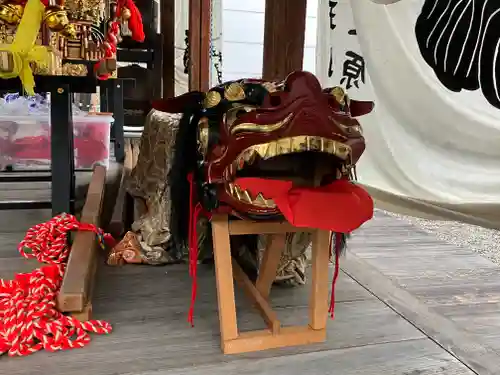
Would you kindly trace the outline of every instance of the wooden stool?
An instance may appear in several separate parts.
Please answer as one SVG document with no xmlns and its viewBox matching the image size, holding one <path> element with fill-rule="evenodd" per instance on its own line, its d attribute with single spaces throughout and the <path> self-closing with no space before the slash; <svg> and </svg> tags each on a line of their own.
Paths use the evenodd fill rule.
<svg viewBox="0 0 500 375">
<path fill-rule="evenodd" d="M 327 231 L 294 227 L 287 222 L 254 222 L 242 220 L 229 220 L 227 215 L 216 214 L 212 218 L 212 226 L 219 314 L 222 350 L 226 354 L 232 354 L 322 342 L 326 340 L 326 328 L 328 313 L 329 247 L 329 239 L 330 233 Z M 282 327 L 268 301 L 270 290 L 276 275 L 279 263 L 284 246 L 284 233 L 309 231 L 313 233 L 312 260 L 312 290 L 309 309 L 309 324 L 305 326 Z M 250 280 L 237 263 L 232 261 L 230 245 L 230 236 L 246 234 L 269 234 L 274 235 L 265 250 L 258 278 L 255 284 Z M 258 309 L 269 329 L 246 332 L 239 332 L 237 326 L 236 310 L 233 278 L 240 284 Z"/>
</svg>

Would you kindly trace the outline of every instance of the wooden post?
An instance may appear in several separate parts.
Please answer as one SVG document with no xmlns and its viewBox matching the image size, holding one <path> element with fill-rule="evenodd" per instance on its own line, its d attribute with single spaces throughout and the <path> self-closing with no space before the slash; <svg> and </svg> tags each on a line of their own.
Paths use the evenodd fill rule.
<svg viewBox="0 0 500 375">
<path fill-rule="evenodd" d="M 209 87 L 210 73 L 210 45 L 211 23 L 211 0 L 189 0 L 189 90 L 196 91 L 208 91 Z"/>
<path fill-rule="evenodd" d="M 163 47 L 162 50 L 162 90 L 161 97 L 166 98 L 173 97 L 175 94 L 175 0 L 161 0 L 160 6 L 161 6 L 160 16 L 161 24 L 161 34 Z"/>
<path fill-rule="evenodd" d="M 306 8 L 307 0 L 266 0 L 265 17 L 264 43 L 263 64 L 263 79 L 268 80 L 283 80 L 290 72 L 298 70 L 302 70 L 305 38 Z"/>
</svg>

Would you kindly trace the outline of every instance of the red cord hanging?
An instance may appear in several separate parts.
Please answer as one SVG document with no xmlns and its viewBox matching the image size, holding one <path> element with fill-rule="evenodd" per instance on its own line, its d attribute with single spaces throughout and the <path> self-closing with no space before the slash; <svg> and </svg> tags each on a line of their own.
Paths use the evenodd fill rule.
<svg viewBox="0 0 500 375">
<path fill-rule="evenodd" d="M 194 308 L 197 292 L 197 273 L 198 251 L 198 238 L 197 227 L 199 216 L 202 214 L 210 218 L 211 216 L 209 212 L 205 211 L 200 203 L 194 204 L 195 199 L 194 186 L 194 177 L 192 173 L 187 176 L 190 188 L 189 189 L 190 202 L 188 243 L 189 259 L 189 273 L 192 280 L 192 284 L 191 301 L 188 316 L 188 321 L 193 328 L 194 324 Z"/>
<path fill-rule="evenodd" d="M 335 290 L 336 284 L 339 274 L 340 268 L 339 263 L 342 244 L 342 233 L 334 233 L 335 239 L 335 246 L 333 250 L 335 251 L 335 256 L 334 273 L 332 282 L 331 293 L 329 312 L 331 318 L 334 319 L 335 315 L 334 316 L 335 304 Z M 329 247 L 331 252 L 332 249 L 331 238 Z"/>
</svg>

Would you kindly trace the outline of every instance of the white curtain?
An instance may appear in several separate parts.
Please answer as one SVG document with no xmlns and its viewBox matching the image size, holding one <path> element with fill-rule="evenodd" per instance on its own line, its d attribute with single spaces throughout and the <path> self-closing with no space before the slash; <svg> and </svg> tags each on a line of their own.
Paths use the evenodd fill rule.
<svg viewBox="0 0 500 375">
<path fill-rule="evenodd" d="M 186 46 L 185 43 L 185 32 L 189 26 L 189 0 L 175 0 L 175 95 L 180 95 L 188 91 L 188 76 L 184 72 L 184 54 Z M 222 0 L 212 0 L 212 30 L 211 34 L 212 43 L 217 52 L 221 51 L 222 45 Z M 211 72 L 210 76 L 212 85 L 217 85 L 217 76 L 213 61 L 211 67 Z"/>
<path fill-rule="evenodd" d="M 500 111 L 488 104 L 479 92 L 453 93 L 442 86 L 421 57 L 414 33 L 415 22 L 424 0 L 407 0 L 384 6 L 367 0 L 320 0 L 318 10 L 317 55 L 316 72 L 323 85 L 339 85 L 345 76 L 344 65 L 347 51 L 352 63 L 347 65 L 347 75 L 351 74 L 351 87 L 347 90 L 352 98 L 374 100 L 375 112 L 360 119 L 367 142 L 367 149 L 358 166 L 358 177 L 374 197 L 378 207 L 400 213 L 429 218 L 458 220 L 488 227 L 500 229 Z M 358 54 L 366 64 L 364 84 L 361 79 L 362 60 L 356 59 Z M 356 73 L 360 73 L 357 89 L 355 85 Z M 345 87 L 349 80 L 345 79 L 341 85 Z"/>
</svg>

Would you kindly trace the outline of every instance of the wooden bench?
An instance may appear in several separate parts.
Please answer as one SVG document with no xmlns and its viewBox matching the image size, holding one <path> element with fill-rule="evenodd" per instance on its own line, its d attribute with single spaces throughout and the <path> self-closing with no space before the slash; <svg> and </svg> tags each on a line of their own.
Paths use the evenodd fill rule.
<svg viewBox="0 0 500 375">
<path fill-rule="evenodd" d="M 287 222 L 255 222 L 243 220 L 230 220 L 227 215 L 217 214 L 212 217 L 212 226 L 219 314 L 222 351 L 226 354 L 232 354 L 322 342 L 326 340 L 326 327 L 328 315 L 329 241 L 330 233 L 326 231 L 294 227 Z M 269 296 L 272 285 L 275 279 L 281 255 L 285 244 L 284 240 L 286 232 L 302 232 L 307 231 L 313 233 L 312 258 L 312 289 L 309 308 L 309 325 L 302 326 L 283 327 L 269 304 Z M 231 257 L 230 236 L 246 234 L 271 234 L 272 236 L 264 253 L 257 280 L 254 284 Z M 268 329 L 246 332 L 239 332 L 237 326 L 236 309 L 233 278 L 237 281 L 257 308 L 267 325 Z"/>
</svg>

